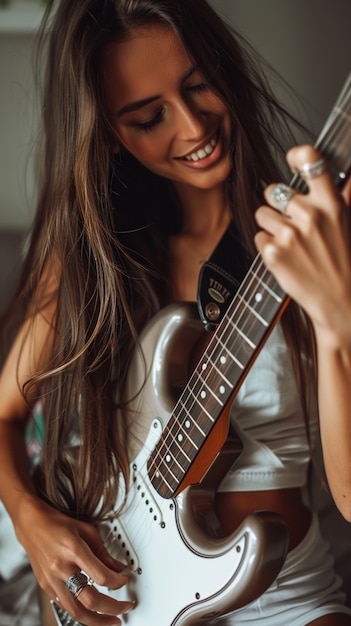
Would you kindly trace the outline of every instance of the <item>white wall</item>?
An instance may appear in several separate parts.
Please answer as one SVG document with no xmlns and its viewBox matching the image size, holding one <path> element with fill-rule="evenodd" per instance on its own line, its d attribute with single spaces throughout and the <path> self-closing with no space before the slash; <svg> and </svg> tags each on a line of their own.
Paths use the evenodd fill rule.
<svg viewBox="0 0 351 626">
<path fill-rule="evenodd" d="M 239 31 L 243 33 L 258 50 L 285 78 L 306 101 L 310 122 L 315 132 L 320 128 L 351 66 L 351 0 L 211 0 L 216 8 L 231 19 Z M 34 36 L 28 33 L 7 34 L 2 31 L 1 24 L 4 14 L 0 11 L 0 228 L 19 228 L 29 224 L 33 208 L 33 182 L 30 156 L 34 137 L 33 96 L 31 57 Z M 297 114 L 301 117 L 302 113 L 298 109 Z"/>
</svg>

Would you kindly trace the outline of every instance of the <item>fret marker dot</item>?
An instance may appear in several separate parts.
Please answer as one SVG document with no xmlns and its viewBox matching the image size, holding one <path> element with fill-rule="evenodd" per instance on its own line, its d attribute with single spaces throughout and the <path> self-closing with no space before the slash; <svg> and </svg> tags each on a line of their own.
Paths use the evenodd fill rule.
<svg viewBox="0 0 351 626">
<path fill-rule="evenodd" d="M 207 366 L 207 364 L 205 363 L 203 364 L 202 365 L 202 370 L 206 370 Z"/>
<path fill-rule="evenodd" d="M 185 425 L 185 426 L 188 430 L 190 427 L 190 421 L 188 420 L 186 420 Z"/>
<path fill-rule="evenodd" d="M 227 360 L 228 359 L 224 356 L 221 356 L 220 360 L 221 364 L 225 364 Z"/>
<path fill-rule="evenodd" d="M 262 294 L 259 292 L 255 294 L 255 299 L 258 303 L 259 302 L 262 300 Z"/>
<path fill-rule="evenodd" d="M 225 388 L 222 384 L 219 389 L 221 395 L 223 395 L 225 392 Z"/>
<path fill-rule="evenodd" d="M 206 393 L 204 390 L 202 390 L 200 395 L 202 399 L 205 399 L 207 394 Z"/>
<path fill-rule="evenodd" d="M 167 463 L 169 463 L 171 461 L 171 457 L 169 453 L 168 455 L 167 453 L 166 458 Z"/>
<path fill-rule="evenodd" d="M 178 436 L 178 441 L 181 442 L 183 441 L 183 436 L 184 435 L 180 434 Z"/>
</svg>

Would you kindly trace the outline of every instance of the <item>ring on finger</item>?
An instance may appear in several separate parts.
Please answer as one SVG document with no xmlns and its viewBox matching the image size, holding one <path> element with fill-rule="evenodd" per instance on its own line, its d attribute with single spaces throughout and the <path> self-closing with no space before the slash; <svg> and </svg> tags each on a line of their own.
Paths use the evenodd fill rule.
<svg viewBox="0 0 351 626">
<path fill-rule="evenodd" d="M 77 573 L 70 576 L 66 581 L 66 585 L 68 589 L 73 595 L 75 599 L 76 599 L 84 588 L 89 584 L 90 580 L 84 572 L 81 571 Z"/>
<path fill-rule="evenodd" d="M 298 173 L 305 181 L 310 180 L 324 173 L 327 169 L 327 165 L 326 160 L 322 158 L 316 162 L 310 163 L 306 163 L 299 169 Z"/>
<path fill-rule="evenodd" d="M 287 208 L 289 202 L 296 192 L 293 188 L 283 183 L 279 183 L 270 189 L 268 193 L 269 195 L 269 200 L 272 207 L 280 211 L 285 216 Z"/>
</svg>

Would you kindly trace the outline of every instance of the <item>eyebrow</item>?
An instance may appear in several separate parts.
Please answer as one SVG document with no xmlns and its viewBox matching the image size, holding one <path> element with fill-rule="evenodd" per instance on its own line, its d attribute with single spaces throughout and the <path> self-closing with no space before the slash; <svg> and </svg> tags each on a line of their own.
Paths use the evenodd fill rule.
<svg viewBox="0 0 351 626">
<path fill-rule="evenodd" d="M 136 111 L 161 98 L 162 96 L 160 93 L 159 95 L 155 95 L 148 98 L 143 99 L 129 103 L 120 109 L 117 114 L 119 116 L 128 113 Z M 194 73 L 198 68 L 196 64 L 189 69 L 181 79 L 181 84 Z"/>
</svg>

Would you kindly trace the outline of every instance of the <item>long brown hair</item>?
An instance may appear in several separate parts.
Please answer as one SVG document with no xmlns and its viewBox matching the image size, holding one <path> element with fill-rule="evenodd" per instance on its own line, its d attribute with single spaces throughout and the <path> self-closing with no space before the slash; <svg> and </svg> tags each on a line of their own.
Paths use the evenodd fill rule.
<svg viewBox="0 0 351 626">
<path fill-rule="evenodd" d="M 249 48 L 219 17 L 205 0 L 116 0 L 60 0 L 56 10 L 54 1 L 50 3 L 43 24 L 40 47 L 46 58 L 43 98 L 43 135 L 38 205 L 30 243 L 15 301 L 25 316 L 30 302 L 37 298 L 36 311 L 43 306 L 37 293 L 43 273 L 54 258 L 62 268 L 56 294 L 55 335 L 51 364 L 27 383 L 24 393 L 34 386 L 44 401 L 45 431 L 42 459 L 42 494 L 56 507 L 87 519 L 107 515 L 115 504 L 120 475 L 128 482 L 127 428 L 119 402 L 128 364 L 141 328 L 164 303 L 167 284 L 157 271 L 161 261 L 167 264 L 167 246 L 161 247 L 159 241 L 167 242 L 167 234 L 180 227 L 180 219 L 168 184 L 146 170 L 122 149 L 116 157 L 111 156 L 114 139 L 107 119 L 99 65 L 102 52 L 107 43 L 125 37 L 133 28 L 150 23 L 168 24 L 179 35 L 192 58 L 196 59 L 206 79 L 226 104 L 232 117 L 233 138 L 232 153 L 233 167 L 227 190 L 234 221 L 249 251 L 254 255 L 253 238 L 256 229 L 253 213 L 262 199 L 262 185 L 283 177 L 277 165 L 290 140 L 289 117 L 275 100 Z M 300 383 L 302 404 L 307 407 L 304 382 L 307 362 L 301 355 L 311 351 L 311 337 L 308 326 L 293 306 L 282 320 Z M 161 221 L 159 210 L 165 200 L 173 208 L 166 224 Z"/>
</svg>

